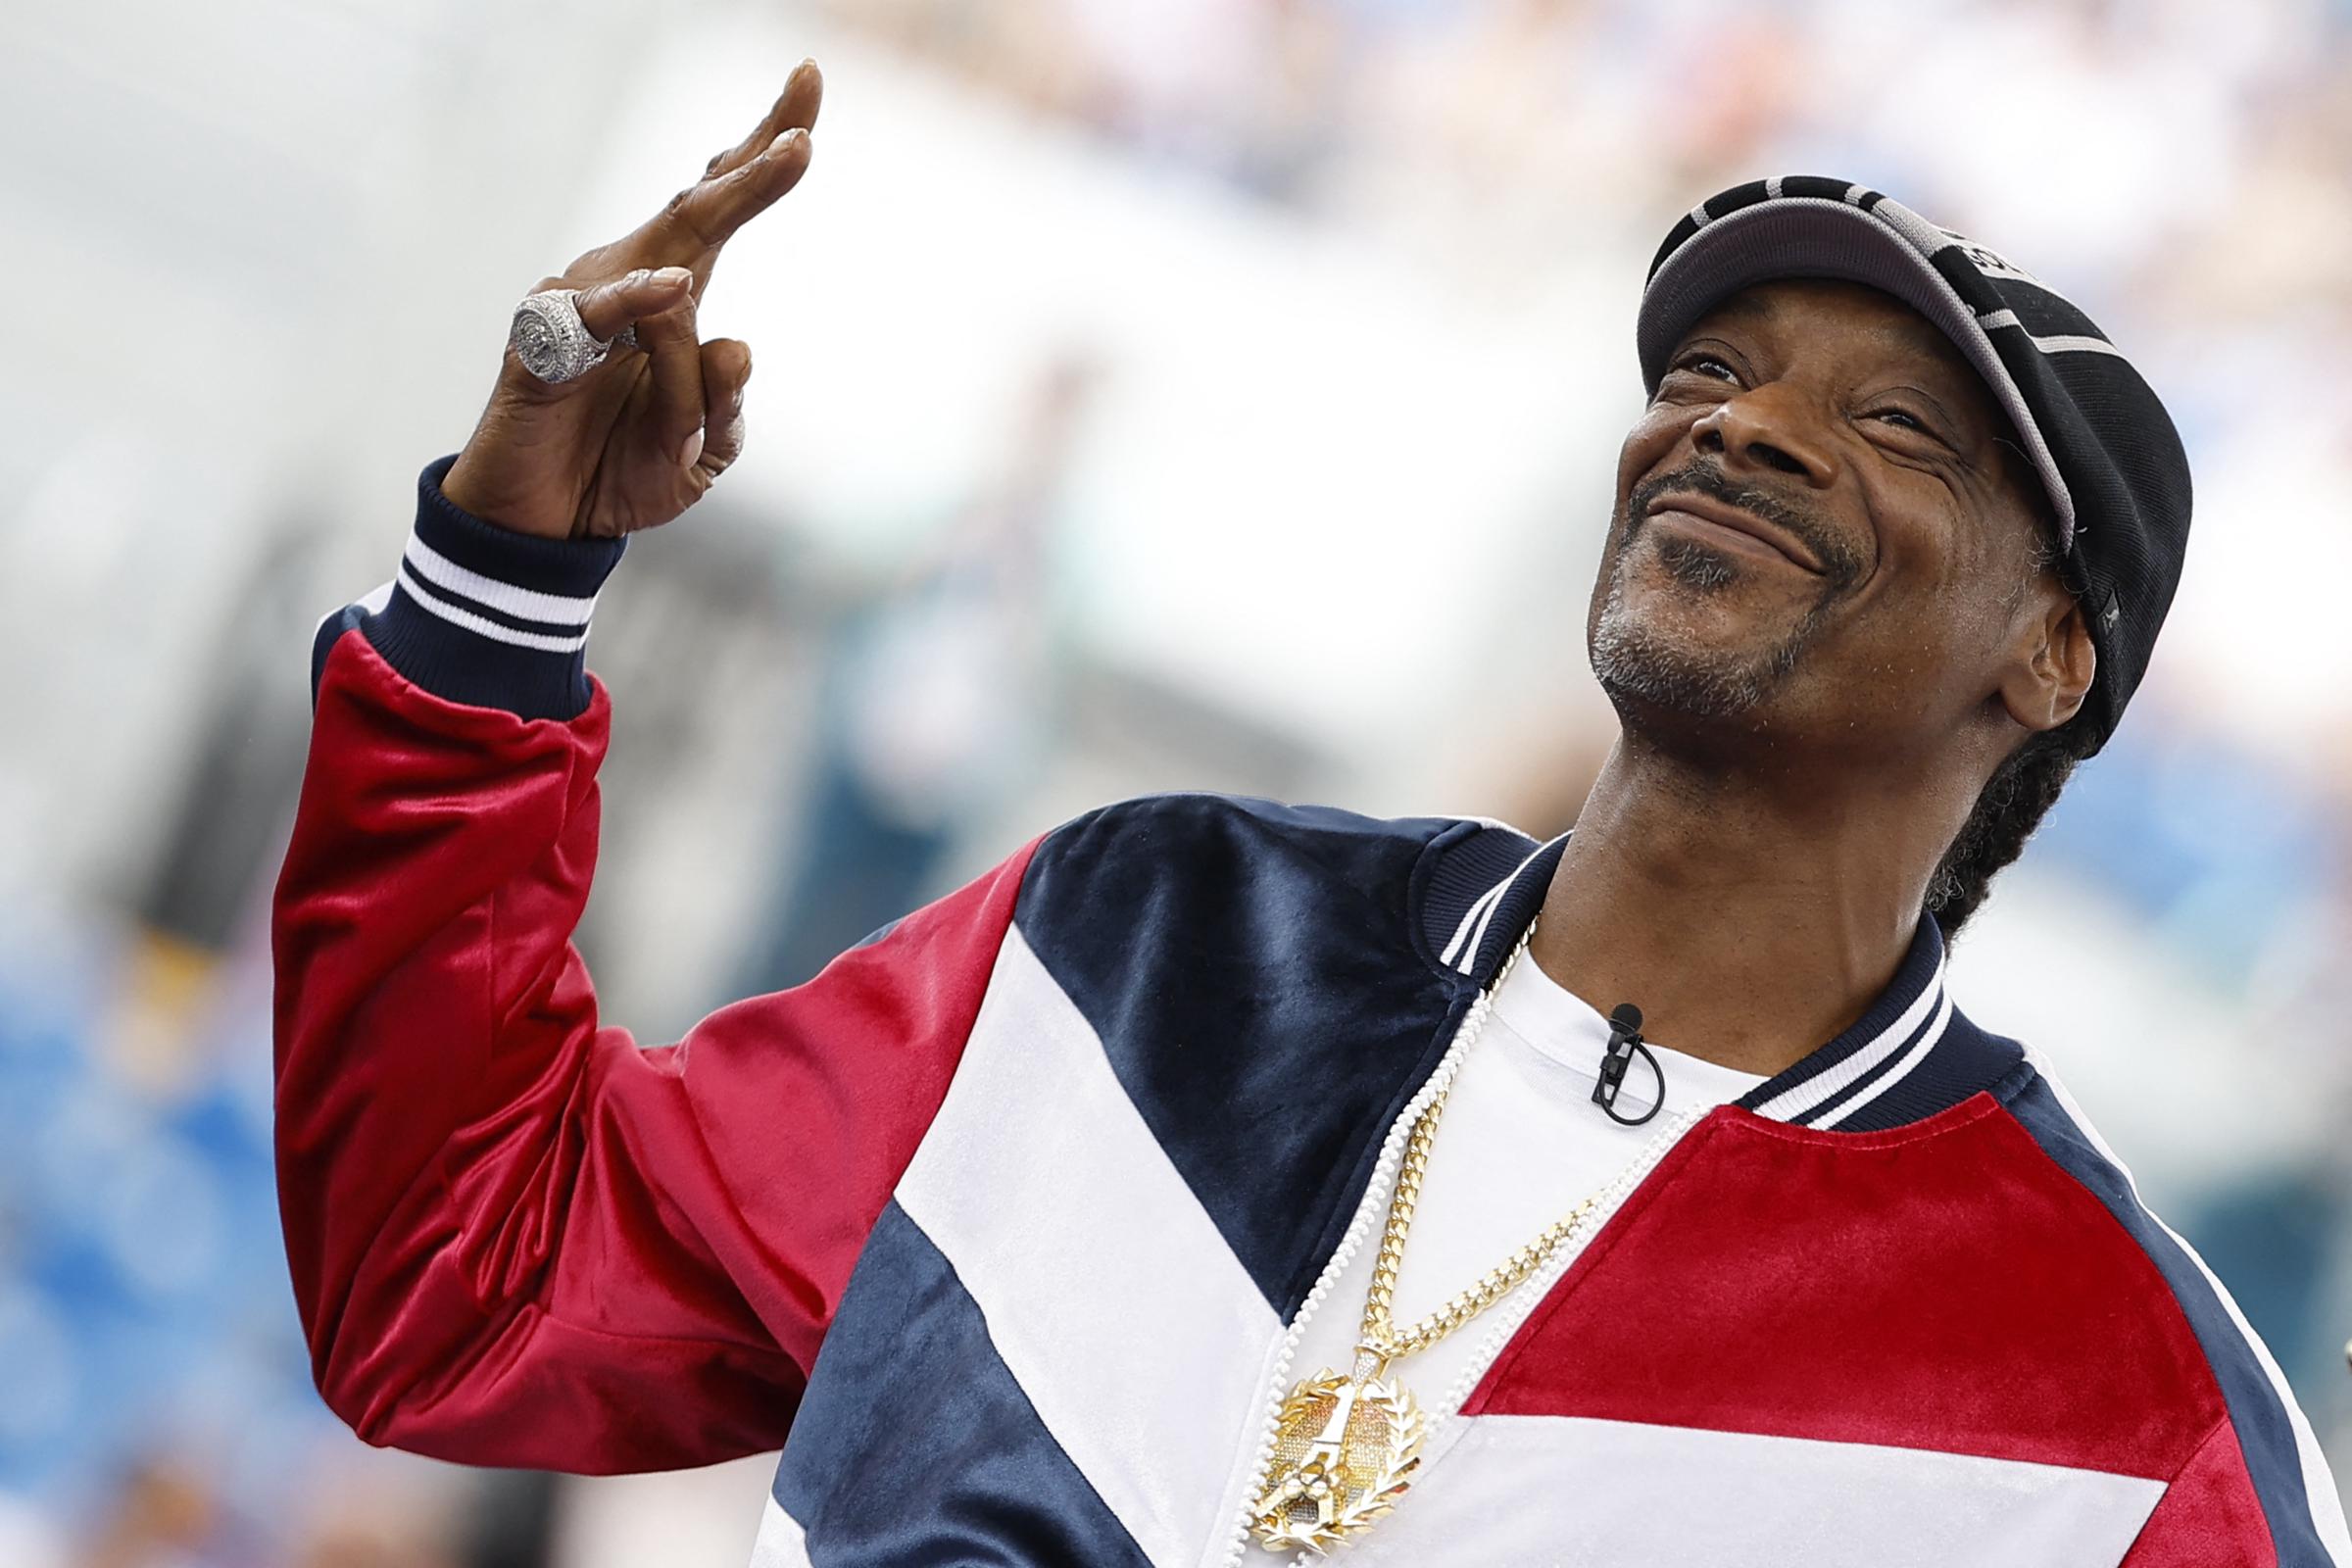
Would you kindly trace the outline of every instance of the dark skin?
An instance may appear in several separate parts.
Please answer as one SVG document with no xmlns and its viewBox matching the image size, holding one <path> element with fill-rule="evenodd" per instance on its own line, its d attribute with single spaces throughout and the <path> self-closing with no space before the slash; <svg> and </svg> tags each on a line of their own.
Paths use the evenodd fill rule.
<svg viewBox="0 0 2352 1568">
<path fill-rule="evenodd" d="M 1783 280 L 1730 299 L 1691 331 L 1620 457 L 1616 517 L 1592 605 L 1595 662 L 1625 723 L 1550 888 L 1532 951 L 1541 967 L 1600 1011 L 1634 1000 L 1656 1039 L 1739 1069 L 1777 1072 L 1846 1027 L 1886 984 L 1907 948 L 1930 875 L 1995 766 L 2028 735 L 2073 716 L 2094 674 L 2088 630 L 2071 597 L 2037 559 L 2037 487 L 2003 444 L 2009 429 L 1981 381 L 1935 327 L 1890 298 L 1851 284 Z M 577 287 L 583 321 L 601 339 L 634 323 L 639 342 L 574 381 L 551 387 L 508 355 L 480 421 L 443 485 L 453 503 L 501 526 L 552 538 L 614 536 L 669 522 L 699 499 L 742 453 L 749 346 L 698 337 L 695 311 L 727 239 L 792 189 L 808 168 L 822 83 L 813 62 L 801 63 L 759 123 L 639 227 L 537 285 Z"/>
<path fill-rule="evenodd" d="M 1588 620 L 1597 670 L 1624 722 L 1549 889 L 1531 952 L 1545 972 L 1600 1011 L 1634 1001 L 1653 1038 L 1744 1072 L 1777 1073 L 1849 1026 L 1890 980 L 1911 941 L 1931 875 L 1993 771 L 2032 732 L 2057 727 L 2079 710 L 2096 670 L 2086 619 L 2043 558 L 2040 493 L 1985 385 L 1938 329 L 1892 297 L 1843 281 L 1783 279 L 1735 295 L 1693 327 L 1620 454 L 1615 514 Z"/>
<path fill-rule="evenodd" d="M 555 385 L 539 381 L 509 352 L 484 413 L 442 486 L 447 499 L 475 515 L 516 531 L 552 538 L 616 537 L 668 522 L 701 498 L 743 452 L 745 392 L 752 367 L 750 347 L 738 339 L 699 340 L 695 312 L 727 240 L 795 186 L 808 166 L 823 81 L 813 61 L 804 61 L 789 74 L 777 99 L 739 143 L 711 158 L 701 174 L 629 234 L 581 255 L 560 276 L 541 279 L 533 288 L 572 287 L 584 325 L 601 340 L 635 325 L 639 350 L 620 349 L 576 380 Z"/>
</svg>

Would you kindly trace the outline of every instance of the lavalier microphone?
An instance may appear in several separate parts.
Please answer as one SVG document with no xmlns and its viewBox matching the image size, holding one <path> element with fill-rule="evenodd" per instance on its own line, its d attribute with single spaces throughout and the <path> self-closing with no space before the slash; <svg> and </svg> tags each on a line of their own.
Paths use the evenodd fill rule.
<svg viewBox="0 0 2352 1568">
<path fill-rule="evenodd" d="M 1640 1126 L 1654 1117 L 1663 1104 L 1664 1091 L 1662 1066 L 1642 1039 L 1642 1014 L 1636 1005 L 1626 1002 L 1615 1008 L 1610 1017 L 1610 1034 L 1592 1100 L 1613 1120 L 1625 1126 Z M 1617 1111 L 1616 1104 L 1628 1068 L 1637 1054 L 1645 1060 L 1655 1080 L 1656 1094 L 1649 1107 L 1639 1116 L 1627 1116 Z"/>
</svg>

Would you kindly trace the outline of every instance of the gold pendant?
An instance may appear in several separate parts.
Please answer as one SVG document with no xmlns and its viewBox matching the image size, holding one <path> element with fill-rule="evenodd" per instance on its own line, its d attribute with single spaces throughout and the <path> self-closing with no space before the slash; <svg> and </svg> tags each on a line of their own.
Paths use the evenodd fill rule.
<svg viewBox="0 0 2352 1568">
<path fill-rule="evenodd" d="M 1264 1489 L 1252 1504 L 1253 1526 L 1262 1545 L 1273 1551 L 1310 1550 L 1320 1555 L 1360 1538 L 1403 1494 L 1417 1467 L 1427 1421 L 1412 1395 L 1394 1381 L 1380 1377 L 1384 1359 L 1364 1351 L 1348 1379 L 1325 1370 L 1294 1387 L 1277 1415 L 1275 1447 Z"/>
</svg>

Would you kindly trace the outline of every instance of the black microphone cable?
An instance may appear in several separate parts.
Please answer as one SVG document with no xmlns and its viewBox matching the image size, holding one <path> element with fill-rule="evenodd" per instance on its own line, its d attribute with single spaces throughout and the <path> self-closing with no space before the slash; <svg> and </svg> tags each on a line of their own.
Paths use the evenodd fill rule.
<svg viewBox="0 0 2352 1568">
<path fill-rule="evenodd" d="M 1614 1121 L 1626 1126 L 1640 1126 L 1653 1118 L 1662 1106 L 1664 1095 L 1662 1066 L 1642 1038 L 1642 1016 L 1640 1009 L 1630 1003 L 1620 1004 L 1611 1013 L 1609 1038 L 1592 1100 Z M 1616 1104 L 1628 1068 L 1637 1054 L 1646 1062 L 1655 1080 L 1656 1094 L 1649 1107 L 1637 1117 L 1619 1113 Z"/>
</svg>

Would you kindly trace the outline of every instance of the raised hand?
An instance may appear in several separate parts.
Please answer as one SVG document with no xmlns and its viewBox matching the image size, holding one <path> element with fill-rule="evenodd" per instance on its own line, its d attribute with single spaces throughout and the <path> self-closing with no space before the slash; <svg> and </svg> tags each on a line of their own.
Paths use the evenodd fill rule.
<svg viewBox="0 0 2352 1568">
<path fill-rule="evenodd" d="M 700 177 L 625 237 L 587 252 L 536 289 L 578 289 L 576 304 L 586 328 L 601 341 L 634 325 L 637 349 L 616 345 L 604 363 L 569 381 L 552 385 L 537 378 L 509 351 L 485 412 L 442 486 L 447 498 L 465 510 L 514 531 L 559 538 L 612 537 L 662 524 L 688 509 L 742 453 L 744 393 L 751 371 L 750 348 L 737 339 L 698 340 L 695 308 L 728 238 L 793 187 L 807 169 L 823 83 L 813 61 L 803 61 L 765 116 L 738 145 L 712 158 Z"/>
</svg>

